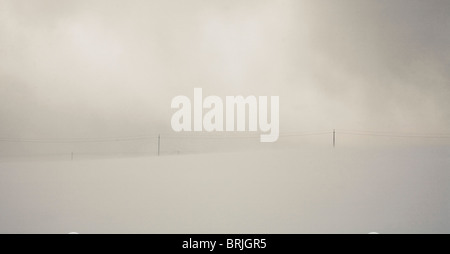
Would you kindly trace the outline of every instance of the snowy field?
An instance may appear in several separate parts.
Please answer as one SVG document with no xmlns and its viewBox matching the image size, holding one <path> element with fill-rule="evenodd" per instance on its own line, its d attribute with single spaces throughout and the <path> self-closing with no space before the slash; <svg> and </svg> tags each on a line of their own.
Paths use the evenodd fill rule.
<svg viewBox="0 0 450 254">
<path fill-rule="evenodd" d="M 171 155 L 156 157 L 113 158 L 69 160 L 0 160 L 0 233 L 66 233 L 74 231 L 81 233 L 364 233 L 375 231 L 381 233 L 450 233 L 450 150 L 448 146 L 435 147 L 350 149 L 352 148 L 303 149 L 183 155 Z"/>
</svg>

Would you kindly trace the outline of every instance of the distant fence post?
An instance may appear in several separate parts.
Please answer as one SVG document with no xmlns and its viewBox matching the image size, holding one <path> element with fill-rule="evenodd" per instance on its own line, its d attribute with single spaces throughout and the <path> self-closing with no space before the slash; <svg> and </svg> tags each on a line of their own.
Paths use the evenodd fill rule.
<svg viewBox="0 0 450 254">
<path fill-rule="evenodd" d="M 336 145 L 335 141 L 336 142 L 335 136 L 336 138 L 336 133 L 334 128 L 333 131 L 333 147 L 335 147 L 335 143 Z"/>
<path fill-rule="evenodd" d="M 158 136 L 158 149 L 157 154 L 159 157 L 160 153 L 160 133 Z"/>
</svg>

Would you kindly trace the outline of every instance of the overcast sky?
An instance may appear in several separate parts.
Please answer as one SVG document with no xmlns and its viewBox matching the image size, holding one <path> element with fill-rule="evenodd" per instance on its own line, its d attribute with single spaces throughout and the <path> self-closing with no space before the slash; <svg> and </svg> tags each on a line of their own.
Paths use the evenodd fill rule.
<svg viewBox="0 0 450 254">
<path fill-rule="evenodd" d="M 374 0 L 244 1 L 229 0 L 225 1 L 112 1 L 0 0 L 0 138 L 66 138 L 132 136 L 171 131 L 170 120 L 174 111 L 170 107 L 171 99 L 179 94 L 193 98 L 193 87 L 202 87 L 204 96 L 215 95 L 223 98 L 228 95 L 280 95 L 280 129 L 291 131 L 341 129 L 422 132 L 450 132 L 450 0 Z"/>
</svg>

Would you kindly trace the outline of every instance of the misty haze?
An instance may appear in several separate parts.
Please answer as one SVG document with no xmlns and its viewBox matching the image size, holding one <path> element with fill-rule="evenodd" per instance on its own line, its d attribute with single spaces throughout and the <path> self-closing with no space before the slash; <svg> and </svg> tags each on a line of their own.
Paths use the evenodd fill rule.
<svg viewBox="0 0 450 254">
<path fill-rule="evenodd" d="M 450 2 L 446 0 L 354 0 L 332 1 L 321 0 L 243 1 L 196 0 L 112 1 L 0 0 L 0 233 L 254 233 L 450 233 L 450 20 Z M 257 96 L 278 97 L 278 116 L 267 103 L 267 119 L 261 119 L 260 108 L 247 107 L 241 120 L 234 111 L 233 120 L 237 131 L 227 131 L 226 96 Z M 190 97 L 191 111 L 179 118 L 180 127 L 190 114 L 192 131 L 175 131 L 171 120 L 178 109 L 170 105 L 176 96 Z M 202 88 L 203 100 L 210 95 L 223 99 L 222 109 L 216 105 L 214 119 L 207 109 L 195 112 L 194 88 Z M 209 121 L 202 131 L 195 130 L 195 118 L 202 125 L 205 118 Z M 277 142 L 259 142 L 272 131 Z"/>
</svg>

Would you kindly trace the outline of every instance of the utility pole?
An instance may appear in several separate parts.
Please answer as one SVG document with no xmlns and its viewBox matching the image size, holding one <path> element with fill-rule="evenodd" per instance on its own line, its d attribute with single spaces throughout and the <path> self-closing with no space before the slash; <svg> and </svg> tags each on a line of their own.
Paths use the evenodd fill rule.
<svg viewBox="0 0 450 254">
<path fill-rule="evenodd" d="M 158 157 L 160 154 L 160 133 L 158 136 Z"/>
<path fill-rule="evenodd" d="M 335 136 L 336 138 L 336 133 L 334 128 L 333 130 L 333 147 L 335 147 L 336 141 Z"/>
</svg>

